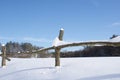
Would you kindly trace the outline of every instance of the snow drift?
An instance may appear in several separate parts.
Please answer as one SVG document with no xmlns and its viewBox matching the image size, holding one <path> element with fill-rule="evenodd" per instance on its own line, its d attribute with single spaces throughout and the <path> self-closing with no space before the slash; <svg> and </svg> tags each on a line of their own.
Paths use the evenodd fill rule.
<svg viewBox="0 0 120 80">
<path fill-rule="evenodd" d="M 29 59 L 25 59 L 11 58 L 13 59 L 9 62 L 7 62 L 7 66 L 4 68 L 0 68 L 0 80 L 120 80 L 120 57 L 105 57 L 95 58 L 91 57 L 93 58 L 61 58 L 61 67 L 54 67 L 54 58 L 41 58 L 37 59 L 33 58 Z M 1 58 L 0 60 L 1 62 Z"/>
</svg>

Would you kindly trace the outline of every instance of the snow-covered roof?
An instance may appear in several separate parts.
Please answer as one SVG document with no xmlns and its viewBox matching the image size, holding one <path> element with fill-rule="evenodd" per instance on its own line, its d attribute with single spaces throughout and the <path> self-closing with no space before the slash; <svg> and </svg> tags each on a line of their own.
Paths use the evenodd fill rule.
<svg viewBox="0 0 120 80">
<path fill-rule="evenodd" d="M 120 42 L 120 36 L 118 36 L 114 38 L 109 40 L 111 42 Z"/>
</svg>

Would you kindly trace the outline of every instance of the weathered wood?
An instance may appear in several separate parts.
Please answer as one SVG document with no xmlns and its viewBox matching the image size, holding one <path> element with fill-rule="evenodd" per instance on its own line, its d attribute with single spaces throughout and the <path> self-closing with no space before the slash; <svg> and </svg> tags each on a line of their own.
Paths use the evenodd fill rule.
<svg viewBox="0 0 120 80">
<path fill-rule="evenodd" d="M 49 47 L 47 48 L 42 48 L 38 50 L 32 51 L 32 53 L 35 53 L 45 51 L 54 49 L 54 47 Z"/>
<path fill-rule="evenodd" d="M 6 66 L 6 47 L 4 46 L 2 46 L 2 62 L 1 66 L 4 67 L 2 66 Z"/>
<path fill-rule="evenodd" d="M 103 41 L 98 41 L 96 42 L 81 42 L 73 43 L 65 44 L 57 46 L 55 47 L 62 48 L 70 47 L 79 46 L 87 46 L 85 45 L 90 46 L 94 46 L 98 45 L 105 46 L 120 46 L 120 42 L 109 42 L 105 41 L 107 42 Z M 43 51 L 55 49 L 54 47 L 49 47 L 47 48 L 43 48 L 39 50 L 32 51 L 32 53 L 42 52 Z M 1 55 L 0 54 L 0 56 L 1 56 Z"/>
<path fill-rule="evenodd" d="M 87 46 L 85 45 L 90 46 L 98 46 L 96 45 L 103 46 L 120 46 L 120 42 L 109 42 L 105 41 L 107 42 L 103 41 L 105 42 L 101 41 L 98 41 L 94 42 L 83 42 L 73 43 L 65 44 L 57 46 L 57 47 L 62 48 L 76 46 Z"/>
<path fill-rule="evenodd" d="M 5 59 L 9 61 L 11 61 L 11 59 L 9 59 L 6 55 Z M 3 54 L 0 54 L 1 58 Z"/>
<path fill-rule="evenodd" d="M 60 66 L 60 48 L 55 48 L 55 66 Z"/>
<path fill-rule="evenodd" d="M 63 39 L 64 30 L 62 28 L 59 33 L 59 35 L 58 39 L 62 41 Z"/>
<path fill-rule="evenodd" d="M 6 55 L 5 59 L 9 61 L 11 61 L 11 59 L 9 59 Z"/>
<path fill-rule="evenodd" d="M 56 47 L 55 48 L 55 66 L 60 66 L 60 49 L 62 48 Z M 58 39 L 62 41 L 63 39 L 64 30 L 62 28 L 59 33 Z"/>
</svg>

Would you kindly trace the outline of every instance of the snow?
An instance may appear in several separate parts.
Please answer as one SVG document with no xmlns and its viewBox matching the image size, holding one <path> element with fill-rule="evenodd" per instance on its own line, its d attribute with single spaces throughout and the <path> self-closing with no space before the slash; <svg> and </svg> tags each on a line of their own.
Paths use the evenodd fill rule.
<svg viewBox="0 0 120 80">
<path fill-rule="evenodd" d="M 12 57 L 10 62 L 7 62 L 7 66 L 4 68 L 0 67 L 0 80 L 120 80 L 120 57 L 92 57 L 90 58 L 61 58 L 61 66 L 59 67 L 54 67 L 54 58 L 31 58 L 25 59 L 13 58 Z M 0 61 L 1 63 L 1 59 L 0 57 Z"/>
<path fill-rule="evenodd" d="M 111 42 L 120 42 L 120 36 L 118 36 L 114 38 L 109 40 Z"/>
<path fill-rule="evenodd" d="M 57 36 L 53 42 L 52 46 L 57 46 L 61 45 L 68 44 L 67 42 L 59 40 Z"/>
<path fill-rule="evenodd" d="M 53 46 L 57 47 L 57 46 L 70 44 L 77 43 L 92 42 L 120 42 L 120 36 L 118 36 L 114 38 L 109 40 L 95 40 L 83 41 L 72 42 L 62 41 L 58 39 L 58 37 L 55 38 L 52 45 Z M 97 46 L 101 46 L 103 45 L 97 44 L 94 45 Z"/>
<path fill-rule="evenodd" d="M 2 46 L 5 46 L 5 44 L 2 44 Z"/>
<path fill-rule="evenodd" d="M 63 31 L 64 29 L 63 28 L 59 29 Z"/>
</svg>

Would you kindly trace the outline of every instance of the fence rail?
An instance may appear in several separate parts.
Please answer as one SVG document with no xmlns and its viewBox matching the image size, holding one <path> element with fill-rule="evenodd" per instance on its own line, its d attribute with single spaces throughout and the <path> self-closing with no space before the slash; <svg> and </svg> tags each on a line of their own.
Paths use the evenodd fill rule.
<svg viewBox="0 0 120 80">
<path fill-rule="evenodd" d="M 101 41 L 98 42 L 99 41 L 97 41 L 95 42 L 84 42 L 70 43 L 57 46 L 50 47 L 46 48 L 41 48 L 40 50 L 34 51 L 32 52 L 34 53 L 43 51 L 50 50 L 57 48 L 64 48 L 68 47 L 81 46 L 120 46 L 120 42 L 111 42 L 103 41 L 105 42 Z"/>
</svg>

